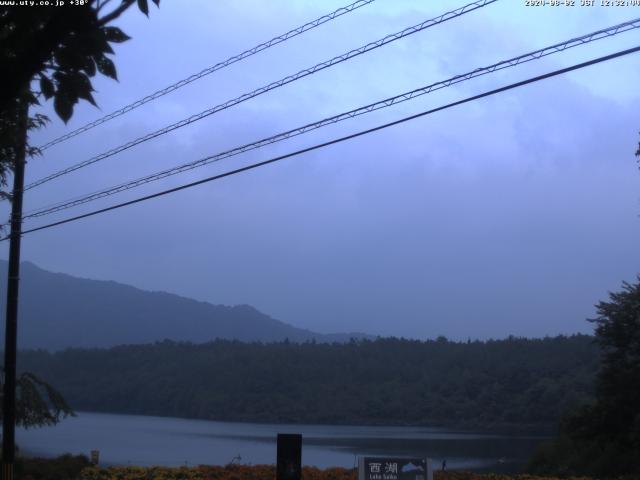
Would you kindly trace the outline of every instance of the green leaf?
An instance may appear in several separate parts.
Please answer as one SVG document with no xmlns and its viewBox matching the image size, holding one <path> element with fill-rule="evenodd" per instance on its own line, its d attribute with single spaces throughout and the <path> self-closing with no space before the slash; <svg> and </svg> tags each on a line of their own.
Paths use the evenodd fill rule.
<svg viewBox="0 0 640 480">
<path fill-rule="evenodd" d="M 37 97 L 33 92 L 30 91 L 25 94 L 24 99 L 27 103 L 29 105 L 40 105 L 40 103 Z"/>
<path fill-rule="evenodd" d="M 147 0 L 137 0 L 137 3 L 140 10 L 142 12 L 143 12 L 147 17 L 149 12 Z"/>
<path fill-rule="evenodd" d="M 131 38 L 123 32 L 117 27 L 108 26 L 104 28 L 104 32 L 106 40 L 110 42 L 119 43 L 125 42 Z"/>
<path fill-rule="evenodd" d="M 92 104 L 92 105 L 97 107 L 97 102 L 96 104 L 95 100 L 92 95 L 91 91 L 80 91 L 82 92 L 78 92 L 78 97 L 83 99 L 87 101 Z"/>
<path fill-rule="evenodd" d="M 117 80 L 117 74 L 115 66 L 113 62 L 108 58 L 102 55 L 97 61 L 97 67 L 100 72 L 104 75 Z"/>
<path fill-rule="evenodd" d="M 94 91 L 88 77 L 80 72 L 75 72 L 74 74 L 70 75 L 65 79 L 68 84 L 69 85 L 64 87 L 69 91 L 72 98 L 76 97 L 84 99 L 90 102 L 92 105 L 97 106 L 91 92 Z"/>
<path fill-rule="evenodd" d="M 106 40 L 106 37 L 104 43 L 102 47 L 102 51 L 103 53 L 107 53 L 114 54 L 115 53 L 111 46 L 110 45 Z"/>
<path fill-rule="evenodd" d="M 88 57 L 85 57 L 85 62 L 82 68 L 90 77 L 93 77 L 96 73 L 96 66 L 94 61 L 90 56 L 86 56 Z"/>
<path fill-rule="evenodd" d="M 54 55 L 54 59 L 62 70 L 64 71 L 83 68 L 85 61 L 85 55 L 75 49 L 69 47 L 65 47 L 59 49 Z"/>
<path fill-rule="evenodd" d="M 55 88 L 53 82 L 48 78 L 44 75 L 40 74 L 40 89 L 44 96 L 48 100 L 53 96 L 55 92 Z"/>
<path fill-rule="evenodd" d="M 66 124 L 71 117 L 73 113 L 73 106 L 75 102 L 67 95 L 59 91 L 55 96 L 54 101 L 54 108 L 59 117 L 60 117 Z"/>
<path fill-rule="evenodd" d="M 33 117 L 29 117 L 27 126 L 28 130 L 33 130 L 38 129 L 44 127 L 49 120 L 47 116 L 39 113 L 36 113 Z"/>
<path fill-rule="evenodd" d="M 88 54 L 95 56 L 100 54 L 109 53 L 113 54 L 114 52 L 110 44 L 108 43 L 106 34 L 105 29 L 98 29 L 85 36 L 85 40 L 86 44 L 85 48 Z"/>
</svg>

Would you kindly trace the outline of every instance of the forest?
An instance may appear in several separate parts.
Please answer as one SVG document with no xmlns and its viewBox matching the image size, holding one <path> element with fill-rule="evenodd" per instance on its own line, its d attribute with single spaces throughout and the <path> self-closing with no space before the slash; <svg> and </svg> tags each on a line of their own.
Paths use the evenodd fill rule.
<svg viewBox="0 0 640 480">
<path fill-rule="evenodd" d="M 502 340 L 453 342 L 443 337 L 427 341 L 387 338 L 328 344 L 310 342 L 246 343 L 222 340 L 201 344 L 166 341 L 143 345 L 127 345 L 104 349 L 70 349 L 53 353 L 43 350 L 21 351 L 18 360 L 18 370 L 33 372 L 57 387 L 74 410 L 181 417 L 228 421 L 385 425 L 422 425 L 466 428 L 553 431 L 563 413 L 593 399 L 594 380 L 600 361 L 600 353 L 593 336 L 575 335 L 540 339 L 510 338 Z"/>
</svg>

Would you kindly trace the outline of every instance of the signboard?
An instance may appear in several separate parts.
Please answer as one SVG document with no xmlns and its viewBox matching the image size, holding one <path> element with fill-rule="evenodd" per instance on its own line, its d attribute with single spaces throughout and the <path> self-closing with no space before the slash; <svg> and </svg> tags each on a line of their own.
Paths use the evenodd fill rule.
<svg viewBox="0 0 640 480">
<path fill-rule="evenodd" d="M 391 457 L 359 457 L 358 480 L 433 480 L 433 473 L 430 459 L 407 458 Z"/>
<path fill-rule="evenodd" d="M 301 480 L 301 451 L 302 435 L 298 434 L 277 434 L 277 457 L 276 480 Z"/>
</svg>

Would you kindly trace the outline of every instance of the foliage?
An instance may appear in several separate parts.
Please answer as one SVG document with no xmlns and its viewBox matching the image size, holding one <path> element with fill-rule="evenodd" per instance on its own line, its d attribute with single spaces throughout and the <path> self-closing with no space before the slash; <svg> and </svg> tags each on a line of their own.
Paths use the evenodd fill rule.
<svg viewBox="0 0 640 480">
<path fill-rule="evenodd" d="M 70 349 L 62 352 L 24 351 L 18 356 L 21 366 L 40 375 L 59 386 L 61 392 L 80 410 L 172 416 L 234 421 L 352 424 L 413 424 L 497 428 L 515 426 L 536 428 L 553 425 L 564 410 L 590 398 L 598 357 L 592 337 L 579 335 L 534 340 L 514 338 L 484 342 L 416 341 L 392 338 L 343 344 L 247 343 L 220 340 L 206 344 L 177 343 L 168 341 L 145 345 L 131 345 L 105 349 Z"/>
<path fill-rule="evenodd" d="M 167 480 L 260 480 L 275 479 L 276 473 L 275 465 L 267 465 L 245 466 L 241 465 L 229 465 L 225 466 L 172 467 L 109 467 L 105 468 L 97 467 L 91 467 L 82 471 L 80 480 L 154 480 L 158 479 Z M 356 480 L 356 474 L 354 469 L 332 468 L 323 470 L 313 467 L 302 467 L 302 480 Z"/>
<path fill-rule="evenodd" d="M 54 425 L 67 416 L 74 416 L 75 414 L 58 391 L 41 379 L 29 372 L 24 372 L 16 380 L 16 424 L 27 428 L 37 426 Z M 0 382 L 0 419 L 3 418 L 2 406 L 3 382 Z"/>
<path fill-rule="evenodd" d="M 106 8 L 113 0 L 88 0 L 79 5 L 62 8 L 55 6 L 11 5 L 4 1 L 0 7 L 0 77 L 4 81 L 0 93 L 0 188 L 7 186 L 7 176 L 20 158 L 33 156 L 38 150 L 28 144 L 28 132 L 46 125 L 47 117 L 41 114 L 29 115 L 29 107 L 40 103 L 38 98 L 53 99 L 55 111 L 65 123 L 71 118 L 75 104 L 82 98 L 96 106 L 92 93 L 91 79 L 97 72 L 117 80 L 116 66 L 107 55 L 114 53 L 110 43 L 120 43 L 130 38 L 118 28 L 109 25 L 133 4 L 135 0 L 122 0 L 118 6 L 107 12 Z M 64 416 L 73 414 L 63 397 L 52 387 L 31 373 L 23 373 L 16 381 L 16 424 L 28 427 L 55 424 Z M 137 0 L 138 8 L 148 16 L 148 0 Z M 11 199 L 10 194 L 0 190 L 0 198 Z M 38 81 L 39 91 L 31 86 L 34 80 Z M 151 0 L 158 6 L 160 0 Z"/>
<path fill-rule="evenodd" d="M 266 480 L 275 479 L 275 467 L 267 465 L 248 466 L 234 465 L 225 467 L 209 466 L 168 468 L 164 467 L 110 467 L 106 468 L 90 467 L 82 471 L 80 480 L 215 480 Z M 519 475 L 513 476 L 498 474 L 482 474 L 460 471 L 435 471 L 433 480 L 558 480 L 554 477 L 542 477 L 530 475 Z M 357 480 L 357 469 L 338 468 L 320 469 L 312 467 L 302 467 L 302 480 Z M 572 477 L 568 480 L 591 480 L 586 477 Z M 627 480 L 620 476 L 619 480 Z"/>
<path fill-rule="evenodd" d="M 87 457 L 82 455 L 73 456 L 68 454 L 52 459 L 18 457 L 15 464 L 15 477 L 24 480 L 77 480 L 83 470 L 91 465 Z"/>
<path fill-rule="evenodd" d="M 179 467 L 138 467 L 134 466 L 110 467 L 90 466 L 87 457 L 65 455 L 55 459 L 19 459 L 16 468 L 16 474 L 21 478 L 27 480 L 266 480 L 275 479 L 276 471 L 274 465 L 262 465 L 248 466 L 242 465 Z M 558 477 L 545 477 L 530 475 L 481 474 L 463 471 L 434 471 L 434 480 L 558 480 Z M 313 467 L 302 467 L 302 480 L 357 480 L 357 469 L 333 468 L 321 469 Z M 571 477 L 566 480 L 593 480 L 587 477 Z M 617 480 L 635 480 L 631 477 L 618 477 Z"/>
<path fill-rule="evenodd" d="M 0 77 L 4 81 L 0 93 L 0 187 L 6 186 L 7 176 L 15 163 L 17 149 L 25 148 L 20 139 L 25 137 L 17 115 L 21 112 L 20 103 L 24 102 L 29 106 L 39 104 L 41 98 L 53 100 L 55 111 L 65 123 L 71 118 L 75 104 L 81 99 L 96 105 L 92 95 L 93 89 L 90 78 L 98 72 L 117 80 L 117 74 L 114 62 L 106 55 L 115 53 L 110 44 L 126 41 L 129 37 L 117 27 L 109 25 L 133 4 L 136 0 L 122 0 L 120 4 L 107 13 L 107 6 L 112 0 L 85 0 L 82 5 L 58 7 L 0 5 Z M 43 126 L 48 119 L 45 115 L 36 114 L 27 120 L 27 131 Z M 138 7 L 143 13 L 148 14 L 147 0 L 137 0 Z M 36 148 L 26 143 L 26 158 L 38 153 Z M 7 199 L 9 194 L 0 190 L 0 197 Z M 152 0 L 157 6 L 160 0 Z"/>
<path fill-rule="evenodd" d="M 118 6 L 107 13 L 106 8 L 112 1 L 88 0 L 84 4 L 65 8 L 53 7 L 42 7 L 18 8 L 14 6 L 3 6 L 0 10 L 0 75 L 6 82 L 0 94 L 0 111 L 4 109 L 22 93 L 35 80 L 39 82 L 39 91 L 46 99 L 53 98 L 55 111 L 66 123 L 72 115 L 74 106 L 80 98 L 95 105 L 90 77 L 98 72 L 117 80 L 115 64 L 107 55 L 115 53 L 109 43 L 122 43 L 130 38 L 118 28 L 108 25 L 136 2 L 133 0 L 122 0 Z M 137 0 L 138 8 L 148 16 L 148 0 Z M 160 0 L 151 0 L 158 6 Z"/>
<path fill-rule="evenodd" d="M 593 431 L 583 433 L 599 435 L 604 441 L 627 447 L 636 448 L 636 452 L 640 450 L 640 276 L 636 285 L 624 282 L 621 292 L 610 294 L 611 302 L 601 302 L 597 305 L 598 317 L 593 321 L 597 324 L 596 337 L 603 352 L 602 366 L 597 378 L 597 401 L 589 415 L 593 415 L 595 423 L 591 427 Z M 577 434 L 581 434 L 575 427 L 571 426 Z M 640 474 L 640 457 L 637 464 Z"/>
<path fill-rule="evenodd" d="M 621 292 L 610 294 L 610 301 L 597 304 L 598 317 L 592 321 L 596 323 L 596 338 L 602 350 L 602 364 L 597 376 L 595 402 L 584 406 L 566 417 L 562 423 L 560 437 L 540 450 L 533 459 L 530 467 L 533 472 L 572 474 L 582 473 L 603 476 L 611 476 L 623 474 L 640 474 L 640 387 L 640 298 L 640 278 L 639 283 L 632 285 L 625 282 Z"/>
</svg>

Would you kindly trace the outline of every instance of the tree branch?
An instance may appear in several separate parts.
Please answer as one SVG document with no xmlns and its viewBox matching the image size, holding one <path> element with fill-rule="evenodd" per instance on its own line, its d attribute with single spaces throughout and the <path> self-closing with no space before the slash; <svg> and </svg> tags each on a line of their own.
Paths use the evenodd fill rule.
<svg viewBox="0 0 640 480">
<path fill-rule="evenodd" d="M 104 0 L 102 1 L 98 0 L 97 5 L 96 12 L 99 12 L 113 0 Z"/>
<path fill-rule="evenodd" d="M 98 25 L 103 26 L 115 19 L 119 17 L 125 11 L 134 3 L 134 0 L 123 0 L 121 5 L 110 13 L 98 20 Z"/>
</svg>

